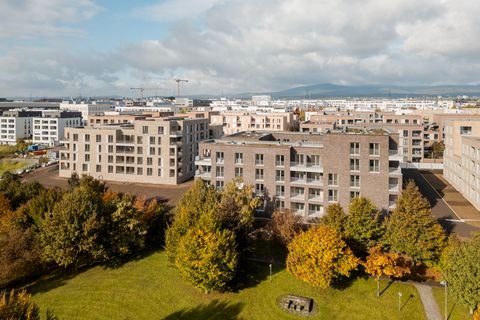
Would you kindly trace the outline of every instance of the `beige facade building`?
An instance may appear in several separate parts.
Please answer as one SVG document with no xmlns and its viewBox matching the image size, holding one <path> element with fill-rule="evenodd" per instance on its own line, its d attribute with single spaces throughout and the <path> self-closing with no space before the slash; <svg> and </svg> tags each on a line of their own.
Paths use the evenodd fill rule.
<svg viewBox="0 0 480 320">
<path fill-rule="evenodd" d="M 480 120 L 451 120 L 445 122 L 445 140 L 444 163 L 444 176 L 448 182 L 480 211 Z"/>
<path fill-rule="evenodd" d="M 344 128 L 351 129 L 376 128 L 380 129 L 384 128 L 399 134 L 399 154 L 403 157 L 402 161 L 407 162 L 421 162 L 424 157 L 424 132 L 423 119 L 420 115 L 403 114 L 399 115 L 392 112 L 360 111 L 353 111 L 351 112 L 321 112 L 310 115 L 310 121 L 300 124 L 300 131 L 305 132 L 319 132 L 327 130 L 331 128 L 339 129 Z"/>
<path fill-rule="evenodd" d="M 220 188 L 236 177 L 243 177 L 244 182 L 255 186 L 256 193 L 266 199 L 266 211 L 271 212 L 273 208 L 289 208 L 308 219 L 321 217 L 326 211 L 326 207 L 332 203 L 339 203 L 346 209 L 352 198 L 362 195 L 372 200 L 378 208 L 387 210 L 392 208 L 402 187 L 402 175 L 399 166 L 400 157 L 397 152 L 398 142 L 398 134 L 393 134 L 383 130 L 368 130 L 362 133 L 346 132 L 333 132 L 325 134 L 274 132 L 269 133 L 247 132 L 225 136 L 221 139 L 200 142 L 199 150 L 200 154 L 196 161 L 197 171 L 196 178 L 201 178 Z"/>
<path fill-rule="evenodd" d="M 292 112 L 276 112 L 264 113 L 260 112 L 256 113 L 252 112 L 226 112 L 216 115 L 211 115 L 211 125 L 222 125 L 223 127 L 224 134 L 228 135 L 245 131 L 286 131 L 295 126 L 295 118 Z"/>
<path fill-rule="evenodd" d="M 80 175 L 84 174 L 105 180 L 138 183 L 169 184 L 179 184 L 193 177 L 195 173 L 195 157 L 198 153 L 198 142 L 207 139 L 209 134 L 208 119 L 190 119 L 182 117 L 169 117 L 167 118 L 154 118 L 136 121 L 132 124 L 118 124 L 103 126 L 65 129 L 65 149 L 60 152 L 60 177 L 69 177 L 75 172 Z"/>
</svg>

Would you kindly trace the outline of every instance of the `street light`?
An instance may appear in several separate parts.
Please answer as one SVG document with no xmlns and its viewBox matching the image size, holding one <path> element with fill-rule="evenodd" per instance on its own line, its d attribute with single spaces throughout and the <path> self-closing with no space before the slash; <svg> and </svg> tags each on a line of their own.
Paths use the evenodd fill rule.
<svg viewBox="0 0 480 320">
<path fill-rule="evenodd" d="M 270 282 L 272 278 L 272 265 L 270 262 L 269 267 L 269 272 L 270 270 L 269 277 Z"/>
<path fill-rule="evenodd" d="M 398 292 L 399 301 L 398 304 L 398 310 L 401 311 L 401 301 L 402 293 L 400 292 Z"/>
<path fill-rule="evenodd" d="M 444 285 L 445 293 L 444 291 L 445 299 L 445 311 L 444 319 L 447 320 L 448 320 L 448 289 L 447 291 L 448 286 L 448 282 L 446 280 L 442 280 L 440 283 L 443 287 Z"/>
</svg>

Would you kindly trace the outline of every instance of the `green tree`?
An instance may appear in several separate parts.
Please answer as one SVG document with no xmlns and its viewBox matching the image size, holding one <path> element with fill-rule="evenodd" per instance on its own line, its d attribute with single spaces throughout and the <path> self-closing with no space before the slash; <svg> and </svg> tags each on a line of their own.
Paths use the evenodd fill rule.
<svg viewBox="0 0 480 320">
<path fill-rule="evenodd" d="M 167 230 L 166 235 L 166 242 L 165 246 L 168 253 L 169 259 L 172 263 L 175 261 L 176 251 L 181 239 L 187 232 L 191 228 L 197 225 L 203 216 L 213 216 L 216 209 L 219 196 L 214 187 L 207 185 L 203 180 L 196 180 L 193 186 L 184 194 L 182 198 L 177 204 L 175 208 L 175 213 L 173 222 Z"/>
<path fill-rule="evenodd" d="M 326 211 L 326 215 L 322 216 L 320 220 L 320 224 L 331 227 L 336 230 L 339 234 L 343 235 L 344 231 L 344 226 L 346 219 L 346 215 L 343 209 L 340 204 L 335 203 L 328 206 Z"/>
<path fill-rule="evenodd" d="M 123 195 L 114 201 L 114 210 L 107 215 L 105 227 L 106 227 L 105 238 L 108 242 L 104 245 L 108 252 L 108 257 L 111 258 L 132 253 L 136 250 L 143 248 L 145 244 L 145 236 L 147 232 L 147 226 L 143 223 L 141 213 L 135 207 L 135 197 L 130 195 Z"/>
<path fill-rule="evenodd" d="M 443 268 L 444 276 L 448 283 L 450 293 L 460 302 L 469 306 L 472 311 L 476 309 L 480 304 L 480 234 L 477 234 L 474 238 L 460 243 L 455 249 L 449 251 L 447 261 Z"/>
<path fill-rule="evenodd" d="M 341 276 L 349 276 L 351 271 L 355 269 L 359 263 L 359 259 L 355 257 L 351 251 L 335 229 L 325 226 L 320 226 L 298 234 L 288 246 L 287 269 L 298 278 L 316 287 L 326 288 L 332 285 L 333 281 Z"/>
<path fill-rule="evenodd" d="M 273 213 L 272 218 L 269 222 L 268 227 L 273 233 L 276 239 L 278 239 L 281 243 L 286 244 L 290 243 L 297 233 L 301 231 L 300 221 L 302 217 L 293 213 L 289 210 L 278 210 Z"/>
<path fill-rule="evenodd" d="M 31 302 L 31 296 L 24 291 L 16 292 L 12 289 L 10 293 L 4 292 L 0 292 L 0 319 L 11 320 L 17 319 L 22 320 L 40 320 L 40 314 L 38 306 L 35 303 Z"/>
<path fill-rule="evenodd" d="M 345 239 L 357 256 L 364 256 L 370 247 L 374 246 L 381 237 L 383 232 L 379 217 L 379 213 L 371 201 L 363 197 L 357 197 L 351 200 L 349 208 L 349 213 L 345 220 L 344 235 Z"/>
<path fill-rule="evenodd" d="M 31 182 L 21 182 L 20 177 L 9 172 L 5 172 L 2 179 L 0 181 L 0 190 L 9 200 L 12 208 L 15 209 L 26 202 L 39 194 L 44 189 L 37 181 Z"/>
<path fill-rule="evenodd" d="M 380 278 L 385 276 L 390 277 L 394 277 L 398 278 L 410 273 L 410 270 L 406 263 L 405 259 L 396 253 L 385 252 L 378 246 L 369 248 L 369 254 L 364 264 L 365 270 L 367 273 L 376 278 L 377 284 L 377 297 L 381 296 L 380 295 Z"/>
<path fill-rule="evenodd" d="M 226 229 L 222 231 L 211 226 L 199 226 L 189 230 L 182 238 L 179 244 L 176 256 L 175 263 L 182 277 L 196 287 L 208 292 L 213 291 L 225 291 L 236 274 L 238 263 L 238 255 L 236 246 L 235 235 L 232 231 Z"/>
<path fill-rule="evenodd" d="M 105 248 L 101 245 L 105 221 L 101 197 L 102 195 L 97 193 L 86 184 L 64 194 L 62 198 L 55 206 L 50 215 L 47 215 L 42 223 L 42 227 L 40 231 L 40 238 L 43 251 L 43 258 L 47 261 L 55 261 L 58 265 L 66 267 L 72 264 L 77 264 L 80 258 L 85 257 L 93 259 L 99 259 L 105 257 Z"/>
<path fill-rule="evenodd" d="M 392 251 L 410 256 L 414 262 L 421 262 L 429 264 L 433 264 L 438 262 L 442 251 L 446 244 L 446 238 L 444 230 L 432 216 L 430 206 L 427 200 L 422 196 L 414 182 L 410 181 L 397 200 L 396 207 L 391 215 L 385 221 L 385 228 L 384 243 Z"/>
</svg>

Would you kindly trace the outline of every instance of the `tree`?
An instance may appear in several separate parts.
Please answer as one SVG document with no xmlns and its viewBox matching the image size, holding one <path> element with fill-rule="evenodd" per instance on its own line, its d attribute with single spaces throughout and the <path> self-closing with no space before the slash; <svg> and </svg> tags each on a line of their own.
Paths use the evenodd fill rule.
<svg viewBox="0 0 480 320">
<path fill-rule="evenodd" d="M 236 274 L 238 262 L 238 255 L 236 246 L 235 235 L 231 230 L 220 230 L 211 226 L 200 226 L 189 230 L 182 238 L 179 244 L 175 260 L 175 264 L 183 278 L 195 286 L 207 292 L 214 291 L 225 291 L 229 284 Z"/>
<path fill-rule="evenodd" d="M 166 235 L 166 241 L 165 246 L 168 253 L 169 260 L 173 262 L 175 261 L 176 251 L 182 237 L 186 234 L 188 230 L 196 225 L 201 220 L 202 216 L 212 216 L 217 207 L 217 202 L 219 197 L 214 187 L 207 185 L 203 180 L 196 180 L 193 186 L 184 194 L 182 198 L 177 204 L 175 208 L 175 214 L 173 222 L 167 230 Z"/>
<path fill-rule="evenodd" d="M 462 242 L 457 246 L 455 250 L 450 250 L 447 261 L 443 268 L 444 276 L 448 283 L 450 293 L 460 302 L 469 306 L 472 311 L 476 309 L 480 304 L 480 234 L 477 234 L 473 239 Z"/>
<path fill-rule="evenodd" d="M 80 186 L 71 191 L 64 194 L 62 198 L 55 206 L 50 215 L 47 215 L 42 223 L 42 227 L 40 231 L 40 238 L 43 249 L 43 258 L 47 261 L 55 261 L 58 265 L 66 267 L 78 262 L 81 257 L 87 257 L 95 259 L 103 258 L 105 255 L 105 250 L 101 241 L 105 223 L 105 218 L 103 217 L 102 194 L 98 194 L 95 190 L 87 185 Z"/>
<path fill-rule="evenodd" d="M 53 209 L 57 202 L 61 201 L 62 193 L 59 189 L 51 189 L 47 189 L 40 191 L 40 193 L 29 201 L 27 203 L 22 209 L 25 211 L 23 215 L 26 215 L 28 225 L 32 227 L 36 231 L 40 230 L 42 221 L 44 221 L 46 215 L 50 213 Z"/>
<path fill-rule="evenodd" d="M 446 240 L 445 233 L 437 221 L 432 218 L 430 206 L 427 200 L 422 196 L 414 182 L 410 181 L 397 200 L 396 207 L 391 215 L 385 219 L 385 233 L 383 241 L 390 251 L 392 251 L 410 256 L 414 262 L 423 262 L 429 264 L 433 264 L 438 262 L 442 251 L 445 246 Z"/>
<path fill-rule="evenodd" d="M 376 246 L 369 249 L 369 254 L 364 264 L 366 272 L 372 276 L 376 278 L 377 284 L 377 297 L 381 296 L 380 295 L 380 277 L 385 276 L 390 277 L 394 277 L 398 278 L 410 273 L 410 269 L 408 267 L 404 258 L 399 255 L 395 253 L 383 252 L 380 246 Z"/>
<path fill-rule="evenodd" d="M 325 226 L 320 226 L 301 233 L 296 236 L 288 246 L 289 253 L 287 259 L 287 269 L 298 278 L 310 284 L 315 287 L 327 288 L 331 285 L 333 281 L 341 276 L 349 276 L 351 271 L 358 267 L 359 259 L 355 257 L 350 249 L 335 229 Z"/>
<path fill-rule="evenodd" d="M 106 241 L 105 246 L 108 253 L 108 258 L 117 257 L 123 255 L 129 254 L 136 250 L 144 247 L 145 243 L 145 236 L 147 232 L 147 227 L 143 222 L 141 218 L 141 213 L 134 207 L 135 201 L 135 197 L 130 195 L 123 195 L 114 201 L 114 210 L 108 214 L 105 225 L 106 229 L 105 236 Z"/>
<path fill-rule="evenodd" d="M 9 172 L 5 172 L 0 182 L 0 190 L 10 202 L 12 209 L 15 209 L 21 205 L 34 197 L 40 193 L 44 189 L 37 181 L 31 182 L 21 182 L 20 177 Z"/>
<path fill-rule="evenodd" d="M 383 232 L 381 224 L 379 220 L 379 213 L 371 201 L 363 197 L 357 197 L 352 200 L 349 207 L 349 215 L 346 217 L 344 231 L 345 240 L 356 254 L 358 256 L 364 256 L 370 247 L 374 246 L 381 237 Z"/>
<path fill-rule="evenodd" d="M 322 216 L 320 220 L 320 224 L 334 228 L 339 234 L 343 235 L 346 216 L 344 211 L 340 204 L 336 203 L 332 204 L 327 207 L 326 215 Z"/>
<path fill-rule="evenodd" d="M 301 216 L 297 215 L 293 213 L 289 210 L 278 210 L 273 213 L 272 218 L 268 225 L 269 229 L 272 231 L 274 235 L 281 243 L 286 244 L 290 243 L 297 233 L 300 232 L 301 228 L 300 224 Z"/>
<path fill-rule="evenodd" d="M 11 319 L 40 320 L 40 314 L 38 306 L 34 303 L 30 301 L 31 296 L 24 291 L 16 292 L 12 289 L 10 293 L 4 292 L 0 292 L 0 319 Z"/>
</svg>

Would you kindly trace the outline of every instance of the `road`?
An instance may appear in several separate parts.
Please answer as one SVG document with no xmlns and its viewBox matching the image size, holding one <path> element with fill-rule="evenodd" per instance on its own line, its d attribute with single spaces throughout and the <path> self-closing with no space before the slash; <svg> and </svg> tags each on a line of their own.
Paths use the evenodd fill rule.
<svg viewBox="0 0 480 320">
<path fill-rule="evenodd" d="M 475 227 L 466 223 L 458 221 L 460 218 L 447 204 L 442 198 L 436 190 L 431 187 L 418 170 L 414 169 L 404 169 L 402 172 L 404 181 L 414 180 L 422 193 L 428 200 L 432 207 L 432 214 L 440 223 L 448 233 L 455 233 L 462 237 L 470 237 L 472 232 L 480 232 L 480 228 Z"/>
</svg>

